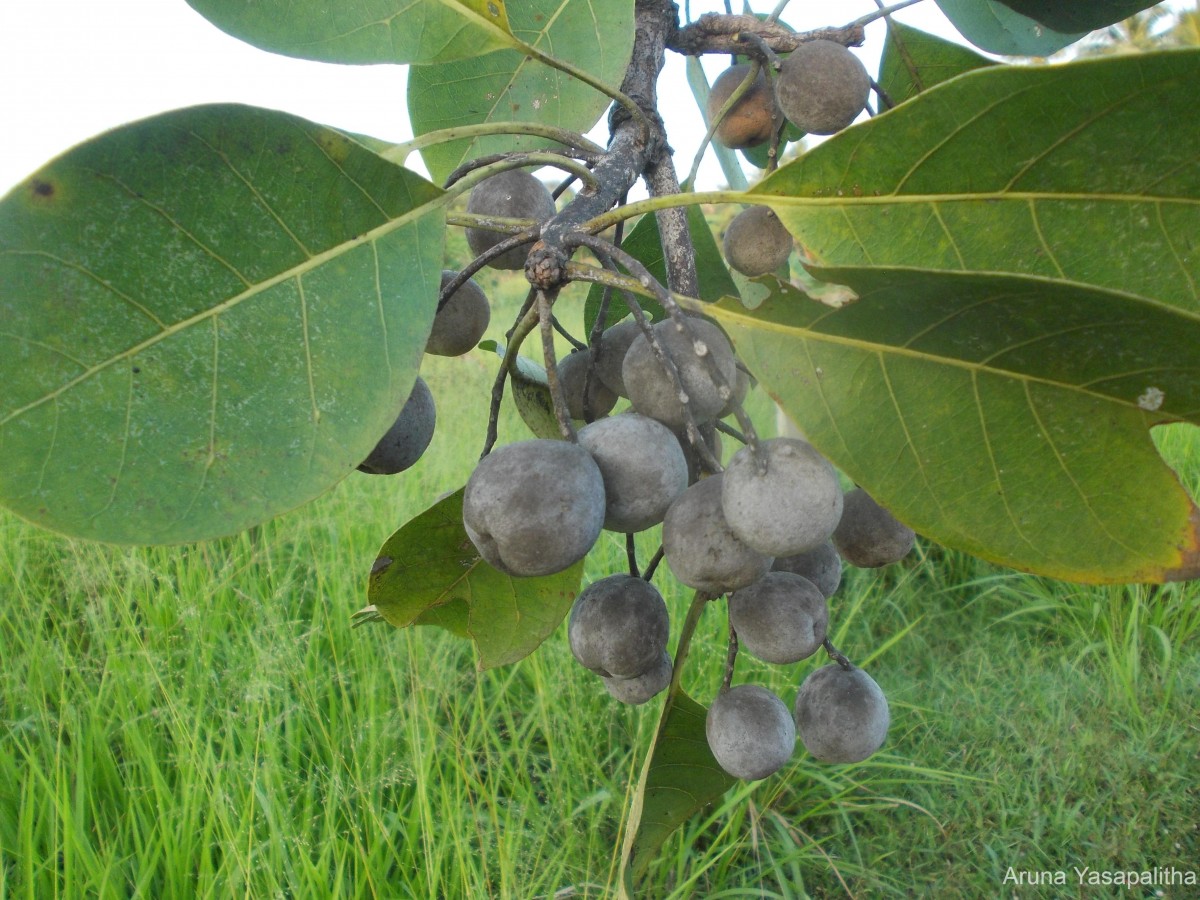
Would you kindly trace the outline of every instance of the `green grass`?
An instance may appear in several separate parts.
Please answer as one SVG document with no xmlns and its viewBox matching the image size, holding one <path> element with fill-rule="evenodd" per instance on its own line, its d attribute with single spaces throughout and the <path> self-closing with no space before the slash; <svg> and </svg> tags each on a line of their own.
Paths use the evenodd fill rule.
<svg viewBox="0 0 1200 900">
<path fill-rule="evenodd" d="M 561 631 L 522 664 L 478 674 L 469 645 L 432 629 L 349 628 L 376 551 L 391 530 L 464 481 L 480 448 L 493 360 L 478 355 L 426 363 L 443 424 L 426 459 L 399 478 L 352 477 L 312 505 L 233 538 L 185 547 L 128 549 L 72 542 L 0 515 L 0 897 L 604 897 L 612 894 L 622 812 L 658 709 L 619 707 L 572 658 Z M 830 609 L 838 645 L 872 672 L 890 697 L 894 723 L 884 752 L 856 767 L 820 767 L 799 755 L 784 774 L 737 790 L 670 840 L 646 884 L 647 897 L 1000 896 L 1006 869 L 1200 868 L 1199 591 L 1197 586 L 1082 588 L 1019 575 L 922 543 L 908 562 L 881 573 L 851 571 Z M 701 624 L 686 688 L 702 702 L 716 690 L 724 657 L 723 624 L 711 613 Z M 1200 445 L 1194 428 L 1162 431 L 1161 446 L 1195 491 L 1200 485 Z M 774 686 L 788 699 L 813 663 L 771 668 L 744 657 L 737 676 Z M 588 566 L 595 577 L 623 565 L 623 544 L 607 535 Z M 501 440 L 522 438 L 520 426 L 506 417 Z M 667 591 L 678 622 L 688 597 Z"/>
</svg>

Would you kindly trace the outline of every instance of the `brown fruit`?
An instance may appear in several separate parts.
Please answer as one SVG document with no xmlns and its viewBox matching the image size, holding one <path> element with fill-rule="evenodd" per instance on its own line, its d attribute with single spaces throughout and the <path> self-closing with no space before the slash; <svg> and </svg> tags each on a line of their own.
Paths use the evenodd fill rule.
<svg viewBox="0 0 1200 900">
<path fill-rule="evenodd" d="M 784 115 L 800 129 L 811 134 L 826 135 L 835 133 L 850 125 L 866 106 L 872 82 L 863 64 L 852 52 L 840 44 L 825 40 L 816 40 L 802 44 L 783 61 L 775 85 L 777 102 Z"/>
<path fill-rule="evenodd" d="M 757 77 L 720 122 L 713 138 L 722 145 L 732 149 L 744 149 L 762 144 L 771 138 L 782 117 L 774 93 L 761 68 Z M 739 64 L 726 69 L 713 83 L 707 105 L 708 120 L 714 120 L 722 107 L 750 72 L 750 64 Z"/>
</svg>

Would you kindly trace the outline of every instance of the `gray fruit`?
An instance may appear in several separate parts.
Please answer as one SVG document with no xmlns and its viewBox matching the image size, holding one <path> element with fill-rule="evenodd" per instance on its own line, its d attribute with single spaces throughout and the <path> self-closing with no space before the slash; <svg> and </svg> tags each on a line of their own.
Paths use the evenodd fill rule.
<svg viewBox="0 0 1200 900">
<path fill-rule="evenodd" d="M 786 572 L 770 572 L 758 581 L 733 593 L 729 599 L 729 616 L 740 645 L 758 659 L 775 664 L 790 664 L 809 657 L 819 649 L 826 636 L 828 621 L 828 611 L 825 597 L 815 585 L 803 577 Z"/>
<path fill-rule="evenodd" d="M 481 459 L 468 481 L 464 494 L 463 519 L 466 532 L 483 558 L 496 569 L 517 576 L 541 576 L 561 571 L 584 557 L 595 542 L 603 524 L 605 501 L 602 475 L 589 453 L 577 444 L 545 439 L 536 439 L 505 445 Z"/>
<path fill-rule="evenodd" d="M 662 522 L 671 503 L 688 486 L 688 468 L 684 453 L 673 433 L 657 421 L 633 412 L 628 412 L 585 425 L 578 433 L 579 443 L 593 455 L 603 477 L 606 497 L 605 529 L 626 533 L 639 532 Z"/>
<path fill-rule="evenodd" d="M 513 169 L 489 177 L 473 188 L 467 203 L 467 212 L 483 216 L 528 219 L 543 224 L 557 212 L 551 193 L 539 179 L 524 170 Z M 479 255 L 506 238 L 506 234 L 479 228 L 466 228 L 466 239 L 472 254 Z M 523 270 L 532 242 L 505 252 L 488 264 L 493 268 L 508 270 Z"/>
<path fill-rule="evenodd" d="M 785 117 L 802 130 L 812 134 L 825 135 L 836 133 L 851 124 L 866 106 L 870 91 L 870 77 L 861 61 L 845 47 L 832 41 L 818 40 L 802 44 L 783 61 L 775 85 L 777 102 Z"/>
<path fill-rule="evenodd" d="M 618 573 L 592 583 L 577 596 L 569 616 L 568 635 L 572 652 L 581 665 L 606 677 L 631 678 L 642 675 L 658 663 L 669 636 L 669 620 L 667 608 L 661 595 L 651 583 L 631 575 Z"/>
<path fill-rule="evenodd" d="M 773 210 L 764 206 L 753 206 L 737 214 L 727 227 L 723 239 L 723 250 L 726 261 L 732 268 L 749 278 L 774 272 L 787 262 L 793 248 L 793 238 Z"/>
<path fill-rule="evenodd" d="M 722 500 L 725 516 L 731 529 L 747 544 L 769 556 L 788 556 L 806 551 L 829 539 L 841 518 L 843 499 L 836 472 L 828 461 L 805 440 L 777 438 L 761 442 L 760 449 L 766 459 L 766 470 L 762 472 L 751 446 L 744 447 L 732 457 L 725 471 Z"/>
<path fill-rule="evenodd" d="M 451 357 L 463 355 L 475 347 L 484 335 L 490 322 L 490 306 L 485 294 L 474 280 L 468 280 L 451 295 L 443 306 L 437 310 L 425 349 L 428 354 Z M 443 270 L 441 284 L 443 289 L 458 273 L 449 270 Z"/>
<path fill-rule="evenodd" d="M 631 705 L 640 705 L 650 700 L 669 686 L 673 672 L 673 665 L 669 654 L 664 650 L 656 664 L 642 675 L 626 679 L 605 677 L 601 679 L 610 695 L 620 702 Z"/>
<path fill-rule="evenodd" d="M 678 580 L 689 587 L 715 595 L 726 593 L 751 584 L 769 571 L 773 559 L 749 547 L 729 527 L 722 511 L 722 475 L 714 475 L 702 479 L 682 493 L 668 509 L 663 525 L 663 545 L 666 561 Z"/>
<path fill-rule="evenodd" d="M 700 478 L 701 474 L 708 471 L 702 463 L 700 452 L 691 442 L 688 437 L 685 429 L 673 431 L 682 449 L 688 466 L 688 481 L 689 485 L 694 483 Z M 700 436 L 710 453 L 717 461 L 721 461 L 723 457 L 723 443 L 721 435 L 712 423 L 706 423 L 698 426 Z"/>
<path fill-rule="evenodd" d="M 742 684 L 720 693 L 710 707 L 706 720 L 706 733 L 709 747 L 720 766 L 730 775 L 745 780 L 758 780 L 773 774 L 785 765 L 794 751 L 796 736 L 795 725 L 785 703 L 772 692 L 758 685 Z"/>
<path fill-rule="evenodd" d="M 409 395 L 396 420 L 363 462 L 359 464 L 358 470 L 370 474 L 397 474 L 413 466 L 423 454 L 431 441 L 436 425 L 436 410 L 433 397 L 424 379 L 418 376 Z"/>
<path fill-rule="evenodd" d="M 610 327 L 602 332 L 597 359 L 597 373 L 604 385 L 619 396 L 627 397 L 622 374 L 623 362 L 630 345 L 642 333 L 640 325 L 635 320 L 626 320 Z"/>
<path fill-rule="evenodd" d="M 588 384 L 588 371 L 593 357 L 590 349 L 577 350 L 557 361 L 557 372 L 570 416 L 578 420 L 592 420 L 601 418 L 611 411 L 616 404 L 618 396 L 606 387 L 596 374 L 592 375 Z M 585 417 L 584 387 L 591 387 L 588 391 L 589 402 L 586 411 L 591 414 Z"/>
<path fill-rule="evenodd" d="M 715 142 L 732 149 L 747 149 L 762 144 L 771 138 L 782 117 L 770 84 L 760 67 L 757 77 L 720 122 L 714 135 Z M 747 64 L 737 64 L 723 71 L 714 81 L 707 103 L 707 114 L 710 123 L 748 74 L 751 67 Z"/>
<path fill-rule="evenodd" d="M 725 406 L 729 395 L 722 396 L 711 374 L 710 361 L 714 362 L 725 384 L 732 390 L 736 379 L 736 364 L 731 346 L 719 328 L 707 321 L 693 317 L 688 319 L 687 332 L 671 319 L 654 324 L 653 330 L 665 351 L 677 368 L 689 408 L 697 424 L 712 421 Z M 673 429 L 682 428 L 686 422 L 683 402 L 666 369 L 655 356 L 644 333 L 632 341 L 623 363 L 622 376 L 629 399 L 637 411 L 663 422 Z M 703 357 L 696 352 L 703 350 Z"/>
<path fill-rule="evenodd" d="M 904 558 L 911 550 L 915 541 L 914 531 L 897 520 L 890 512 L 878 504 L 862 488 L 855 488 L 845 494 L 843 515 L 833 535 L 834 546 L 845 561 L 858 568 L 877 568 L 893 564 Z"/>
<path fill-rule="evenodd" d="M 801 685 L 794 704 L 795 725 L 801 740 L 811 755 L 820 761 L 834 763 L 852 763 L 867 759 L 883 745 L 891 721 L 887 701 L 877 683 L 864 671 L 855 667 L 847 669 L 835 662 L 812 672 Z"/>
<path fill-rule="evenodd" d="M 804 577 L 814 584 L 826 598 L 832 596 L 840 586 L 842 575 L 842 560 L 830 539 L 808 551 L 796 555 L 776 557 L 772 567 L 773 571 L 789 572 Z"/>
<path fill-rule="evenodd" d="M 751 375 L 741 365 L 737 365 L 733 393 L 717 416 L 720 420 L 734 414 L 737 406 L 744 404 L 745 400 L 754 381 Z"/>
</svg>

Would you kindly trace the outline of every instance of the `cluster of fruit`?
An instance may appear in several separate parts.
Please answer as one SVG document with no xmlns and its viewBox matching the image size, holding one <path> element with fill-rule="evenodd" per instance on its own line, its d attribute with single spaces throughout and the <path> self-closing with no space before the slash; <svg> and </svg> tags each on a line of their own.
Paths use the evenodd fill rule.
<svg viewBox="0 0 1200 900">
<path fill-rule="evenodd" d="M 871 79 L 863 63 L 845 46 L 825 39 L 805 42 L 780 62 L 778 73 L 768 79 L 768 67 L 744 62 L 727 68 L 715 79 L 707 104 L 708 118 L 717 123 L 713 139 L 728 148 L 746 150 L 774 141 L 788 122 L 801 132 L 818 135 L 832 135 L 850 125 L 866 107 L 871 88 Z M 792 248 L 792 238 L 773 211 L 765 207 L 752 207 L 737 214 L 726 231 L 723 250 L 730 266 L 749 278 L 777 271 L 787 260 Z"/>
</svg>

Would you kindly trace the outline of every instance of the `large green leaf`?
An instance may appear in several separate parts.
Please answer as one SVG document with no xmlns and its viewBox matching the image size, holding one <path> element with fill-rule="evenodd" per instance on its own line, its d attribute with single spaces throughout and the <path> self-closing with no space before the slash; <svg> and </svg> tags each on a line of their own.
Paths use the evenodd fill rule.
<svg viewBox="0 0 1200 900">
<path fill-rule="evenodd" d="M 358 0 L 352 4 L 316 0 L 187 0 L 190 6 L 222 30 L 259 48 L 288 56 L 328 62 L 356 64 L 387 63 L 431 63 L 466 58 L 517 45 L 508 24 L 505 0 Z"/>
<path fill-rule="evenodd" d="M 47 165 L 0 201 L 0 421 L 0 501 L 39 525 L 83 537 L 134 543 L 183 542 L 234 532 L 310 500 L 354 470 L 395 417 L 414 381 L 437 299 L 445 223 L 438 189 L 336 132 L 281 113 L 230 104 L 181 110 L 123 127 L 87 142 Z"/>
<path fill-rule="evenodd" d="M 1151 443 L 1148 427 L 1169 418 L 1200 422 L 1200 316 L 1118 293 L 1026 277 L 863 267 L 822 273 L 855 289 L 860 299 L 835 312 L 782 285 L 771 300 L 752 313 L 728 300 L 713 312 L 732 337 L 740 358 L 819 449 L 902 520 L 937 541 L 1007 565 L 1070 580 L 1086 582 L 1158 581 L 1200 576 L 1200 513 Z"/>
<path fill-rule="evenodd" d="M 631 812 L 629 832 L 624 850 L 628 878 L 639 879 L 668 837 L 696 813 L 711 805 L 735 784 L 735 780 L 721 769 L 708 746 L 706 731 L 706 709 L 681 690 L 676 690 L 668 696 L 650 755 L 642 774 L 637 796 L 640 801 Z"/>
<path fill-rule="evenodd" d="M 688 229 L 694 251 L 699 285 L 699 299 L 714 302 L 725 296 L 738 296 L 738 289 L 725 264 L 723 257 L 702 209 L 697 204 L 686 206 Z M 622 249 L 643 264 L 660 283 L 667 284 L 666 261 L 656 217 L 651 214 L 640 217 L 622 243 Z M 584 306 L 584 327 L 589 330 L 599 314 L 604 287 L 595 283 L 590 290 Z M 632 312 L 618 292 L 611 298 L 606 319 L 606 327 L 616 323 Z M 643 300 L 641 306 L 653 319 L 660 320 L 666 316 L 662 307 L 654 300 Z"/>
<path fill-rule="evenodd" d="M 557 628 L 570 609 L 582 579 L 583 562 L 551 576 L 518 579 L 500 572 L 481 560 L 462 523 L 463 489 L 449 495 L 395 532 L 381 547 L 369 581 L 368 598 L 383 618 L 397 628 L 418 624 L 434 624 L 474 640 L 482 669 L 519 661 L 535 649 Z"/>
<path fill-rule="evenodd" d="M 408 76 L 408 107 L 414 132 L 419 135 L 440 129 L 489 122 L 539 122 L 578 132 L 590 130 L 610 101 L 606 95 L 583 82 L 530 56 L 518 48 L 433 66 L 413 67 Z M 633 0 L 526 0 L 509 6 L 513 34 L 521 41 L 551 57 L 569 61 L 571 65 L 614 87 L 620 85 L 631 55 L 634 33 Z M 501 135 L 439 143 L 422 151 L 423 160 L 436 181 L 441 181 L 464 161 L 487 154 L 546 146 L 546 139 L 515 135 Z"/>
<path fill-rule="evenodd" d="M 772 206 L 818 265 L 928 268 L 1030 275 L 1138 294 L 1192 312 L 1200 309 L 1200 128 L 1196 127 L 1191 88 L 1200 80 L 1200 51 L 1192 50 L 1093 60 L 1052 67 L 990 67 L 955 78 L 874 119 L 846 130 L 783 168 L 750 191 Z"/>
<path fill-rule="evenodd" d="M 894 104 L 899 104 L 940 83 L 963 73 L 995 64 L 990 60 L 962 45 L 913 28 L 892 19 L 888 24 L 887 34 L 880 65 L 879 83 Z"/>
<path fill-rule="evenodd" d="M 1101 28 L 1125 19 L 1142 10 L 1155 5 L 1156 0 L 1069 0 L 999 0 L 1005 5 L 1016 11 L 1060 32 L 1084 32 Z"/>
<path fill-rule="evenodd" d="M 985 51 L 1005 55 L 1045 57 L 1078 40 L 1086 32 L 1064 33 L 1017 12 L 997 0 L 937 0 L 938 5 L 957 30 L 968 40 Z"/>
</svg>

